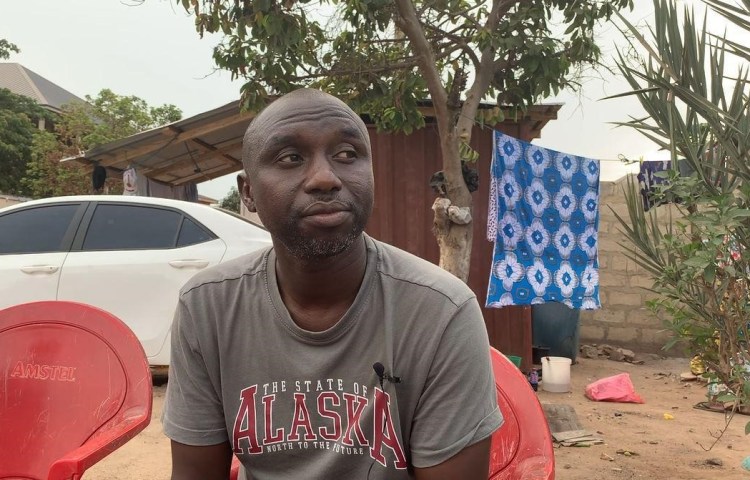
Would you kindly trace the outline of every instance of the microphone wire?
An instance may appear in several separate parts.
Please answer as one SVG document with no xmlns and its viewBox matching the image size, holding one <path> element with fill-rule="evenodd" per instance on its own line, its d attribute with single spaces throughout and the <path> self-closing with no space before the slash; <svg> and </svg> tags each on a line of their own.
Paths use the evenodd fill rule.
<svg viewBox="0 0 750 480">
<path fill-rule="evenodd" d="M 384 367 L 381 362 L 377 362 L 373 364 L 373 369 L 378 377 L 382 393 L 385 395 L 384 382 L 385 375 L 385 371 Z M 386 409 L 386 420 L 383 424 L 381 432 L 381 436 L 384 435 L 385 428 L 389 420 L 390 410 L 390 405 L 388 405 Z M 377 459 L 373 458 L 367 472 L 366 480 L 369 480 L 371 471 Z"/>
</svg>

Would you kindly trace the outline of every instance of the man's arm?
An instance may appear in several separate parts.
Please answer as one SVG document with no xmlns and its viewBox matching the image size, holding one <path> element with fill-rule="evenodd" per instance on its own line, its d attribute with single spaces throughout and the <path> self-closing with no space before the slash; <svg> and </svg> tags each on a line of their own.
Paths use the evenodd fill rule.
<svg viewBox="0 0 750 480">
<path fill-rule="evenodd" d="M 171 345 L 171 361 L 166 396 L 162 414 L 162 421 L 165 433 L 171 440 L 172 464 L 172 480 L 228 480 L 232 456 L 232 448 L 228 439 L 222 403 L 218 392 L 220 387 L 214 383 L 208 369 L 198 337 L 207 336 L 205 331 L 200 332 L 183 297 L 180 297 L 172 328 Z M 212 350 L 207 353 L 211 359 L 217 353 Z"/>
<path fill-rule="evenodd" d="M 457 307 L 446 327 L 440 333 L 439 344 L 433 355 L 429 372 L 412 422 L 413 426 L 409 447 L 412 455 L 411 461 L 416 473 L 423 469 L 426 475 L 416 477 L 424 479 L 447 478 L 486 478 L 489 470 L 489 451 L 492 433 L 503 424 L 502 415 L 497 404 L 497 394 L 490 356 L 490 348 L 482 313 L 476 300 L 473 296 Z"/>
<path fill-rule="evenodd" d="M 459 478 L 467 480 L 486 480 L 489 471 L 489 467 L 491 436 L 465 448 L 455 455 L 447 460 L 437 465 L 430 467 L 414 469 L 416 480 L 434 480 Z"/>
<path fill-rule="evenodd" d="M 231 448 L 228 442 L 209 446 L 190 446 L 171 440 L 172 464 L 172 473 L 171 480 L 228 480 L 232 457 Z"/>
</svg>

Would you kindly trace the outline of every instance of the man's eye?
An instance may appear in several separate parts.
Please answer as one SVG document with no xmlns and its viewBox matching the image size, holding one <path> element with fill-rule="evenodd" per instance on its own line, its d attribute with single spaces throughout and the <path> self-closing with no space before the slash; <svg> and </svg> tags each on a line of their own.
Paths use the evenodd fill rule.
<svg viewBox="0 0 750 480">
<path fill-rule="evenodd" d="M 351 160 L 356 158 L 357 156 L 356 152 L 352 150 L 343 150 L 334 155 L 334 159 L 341 160 Z"/>
<path fill-rule="evenodd" d="M 302 157 L 300 155 L 296 154 L 288 154 L 281 157 L 277 160 L 279 163 L 288 164 L 298 163 L 302 161 Z"/>
</svg>

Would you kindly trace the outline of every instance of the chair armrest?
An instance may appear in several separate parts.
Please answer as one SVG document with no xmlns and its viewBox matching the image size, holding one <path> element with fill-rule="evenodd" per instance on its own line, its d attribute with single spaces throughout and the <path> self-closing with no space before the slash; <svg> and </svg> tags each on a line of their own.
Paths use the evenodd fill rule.
<svg viewBox="0 0 750 480">
<path fill-rule="evenodd" d="M 108 424 L 98 431 L 82 445 L 64 456 L 51 465 L 47 480 L 78 480 L 85 471 L 134 437 L 150 423 L 151 408 L 142 408 L 136 415 L 132 415 L 116 423 Z"/>
</svg>

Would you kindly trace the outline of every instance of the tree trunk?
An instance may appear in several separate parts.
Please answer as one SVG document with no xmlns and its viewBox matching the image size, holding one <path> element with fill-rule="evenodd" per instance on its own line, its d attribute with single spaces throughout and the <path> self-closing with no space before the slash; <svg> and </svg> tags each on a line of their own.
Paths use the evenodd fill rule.
<svg viewBox="0 0 750 480">
<path fill-rule="evenodd" d="M 439 246 L 440 253 L 439 266 L 456 276 L 464 282 L 468 281 L 472 248 L 473 228 L 472 210 L 471 206 L 472 198 L 463 178 L 459 150 L 459 141 L 454 131 L 445 138 L 441 137 L 441 150 L 443 158 L 444 174 L 444 181 L 446 196 L 437 199 L 433 205 L 434 217 L 433 232 Z"/>
<path fill-rule="evenodd" d="M 471 221 L 465 225 L 456 224 L 444 218 L 436 210 L 434 221 L 434 227 L 433 231 L 439 246 L 440 252 L 439 266 L 451 273 L 463 281 L 468 283 L 473 233 L 473 224 Z"/>
<path fill-rule="evenodd" d="M 463 178 L 461 158 L 459 152 L 459 142 L 470 142 L 473 122 L 481 99 L 487 91 L 493 71 L 494 47 L 488 46 L 482 51 L 480 63 L 475 65 L 476 75 L 472 86 L 466 94 L 466 99 L 462 106 L 455 110 L 456 99 L 450 98 L 437 65 L 434 51 L 423 30 L 413 2 L 406 0 L 395 0 L 397 13 L 394 17 L 395 26 L 409 39 L 421 72 L 426 82 L 434 109 L 440 140 L 443 165 L 445 196 L 437 199 L 433 205 L 434 215 L 433 231 L 440 249 L 440 266 L 464 281 L 468 282 L 472 245 L 472 198 Z M 500 1 L 494 0 L 485 27 L 487 31 L 492 31 L 500 19 L 517 0 Z M 460 87 L 455 93 L 462 93 Z"/>
</svg>

